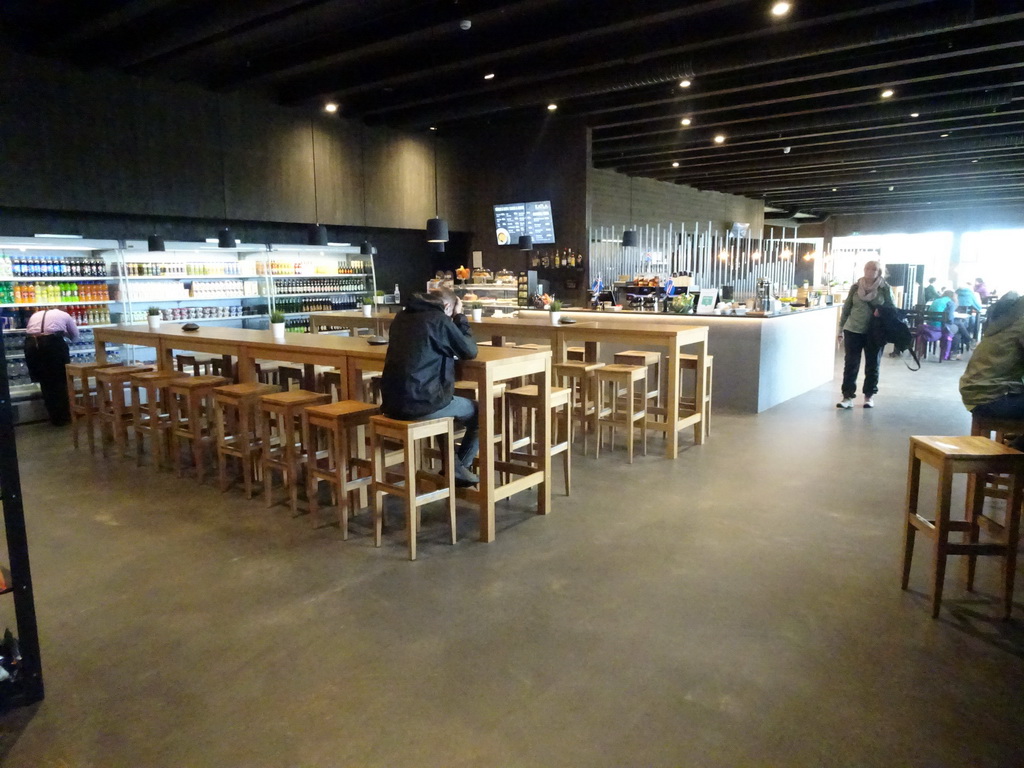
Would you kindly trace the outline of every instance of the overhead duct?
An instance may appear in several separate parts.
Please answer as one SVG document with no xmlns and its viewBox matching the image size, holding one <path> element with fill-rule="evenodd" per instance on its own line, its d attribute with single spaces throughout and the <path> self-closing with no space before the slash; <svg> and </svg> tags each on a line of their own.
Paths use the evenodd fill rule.
<svg viewBox="0 0 1024 768">
<path fill-rule="evenodd" d="M 765 220 L 788 219 L 793 219 L 799 211 L 796 207 L 782 209 L 781 211 L 771 212 L 766 209 L 763 216 Z"/>
</svg>

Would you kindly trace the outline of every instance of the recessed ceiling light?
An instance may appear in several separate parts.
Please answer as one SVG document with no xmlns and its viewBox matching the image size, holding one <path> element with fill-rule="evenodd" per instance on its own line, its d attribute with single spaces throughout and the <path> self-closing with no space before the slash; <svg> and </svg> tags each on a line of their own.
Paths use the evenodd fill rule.
<svg viewBox="0 0 1024 768">
<path fill-rule="evenodd" d="M 918 118 L 919 117 L 919 113 L 915 112 L 910 114 L 910 117 L 914 118 Z"/>
<path fill-rule="evenodd" d="M 672 164 L 673 169 L 674 168 L 678 168 L 680 164 L 679 163 L 678 161 L 674 161 Z M 973 162 L 977 162 L 976 160 Z"/>
<path fill-rule="evenodd" d="M 890 98 L 894 95 L 894 91 L 891 89 L 886 89 L 881 92 L 881 97 L 884 98 Z"/>
<path fill-rule="evenodd" d="M 324 110 L 329 113 L 333 113 L 337 112 L 338 108 L 338 104 L 333 102 L 329 102 L 324 105 Z"/>
<path fill-rule="evenodd" d="M 946 138 L 949 137 L 949 133 L 942 133 L 944 134 L 940 134 L 941 139 L 942 138 Z"/>
<path fill-rule="evenodd" d="M 436 126 L 431 126 L 430 125 L 429 130 L 434 131 L 438 130 Z"/>
<path fill-rule="evenodd" d="M 838 191 L 837 188 L 832 188 L 832 192 L 836 192 Z"/>
<path fill-rule="evenodd" d="M 692 84 L 691 80 L 687 79 L 684 79 L 680 81 L 679 86 L 682 88 L 689 88 Z"/>
<path fill-rule="evenodd" d="M 889 186 L 888 189 L 889 192 L 894 191 L 894 186 Z"/>
<path fill-rule="evenodd" d="M 490 80 L 494 78 L 496 74 L 492 73 L 489 73 L 484 75 L 484 79 L 486 80 Z"/>
<path fill-rule="evenodd" d="M 724 142 L 725 140 L 725 136 L 721 134 L 714 136 L 714 141 L 716 144 L 720 144 Z"/>
<path fill-rule="evenodd" d="M 978 163 L 979 162 L 978 159 L 974 159 L 970 162 L 974 163 Z"/>
<path fill-rule="evenodd" d="M 772 15 L 779 17 L 784 16 L 790 12 L 792 6 L 790 2 L 781 1 L 773 4 L 771 11 Z"/>
<path fill-rule="evenodd" d="M 551 103 L 550 102 L 547 106 L 548 111 L 554 111 L 558 108 L 557 104 Z"/>
<path fill-rule="evenodd" d="M 691 118 L 687 117 L 681 120 L 681 125 L 685 126 L 689 126 L 692 122 Z"/>
</svg>

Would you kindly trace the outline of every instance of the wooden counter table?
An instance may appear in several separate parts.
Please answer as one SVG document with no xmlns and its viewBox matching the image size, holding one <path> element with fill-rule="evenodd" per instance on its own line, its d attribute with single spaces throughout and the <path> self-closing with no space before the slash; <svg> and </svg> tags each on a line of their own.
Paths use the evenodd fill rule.
<svg viewBox="0 0 1024 768">
<path fill-rule="evenodd" d="M 598 362 L 601 343 L 622 344 L 635 348 L 656 350 L 665 354 L 667 358 L 665 381 L 665 407 L 648 421 L 648 428 L 666 433 L 666 456 L 673 459 L 678 456 L 678 433 L 687 428 L 694 427 L 694 444 L 703 444 L 705 436 L 701 409 L 682 411 L 679 406 L 681 391 L 681 378 L 679 372 L 680 355 L 686 351 L 697 356 L 697 369 L 702 371 L 707 353 L 708 327 L 703 326 L 666 322 L 642 325 L 633 321 L 602 317 L 581 319 L 573 324 L 552 324 L 545 314 L 538 312 L 532 317 L 504 318 L 485 317 L 479 322 L 470 322 L 477 338 L 490 337 L 495 347 L 504 346 L 509 340 L 538 339 L 551 344 L 555 362 L 565 361 L 567 347 L 573 343 L 582 343 L 585 348 L 585 360 Z M 345 319 L 337 313 L 313 313 L 311 317 L 311 327 L 327 327 Z M 704 376 L 696 376 L 695 402 L 703 403 L 705 385 Z"/>
<path fill-rule="evenodd" d="M 360 338 L 305 334 L 287 334 L 284 340 L 276 341 L 270 331 L 207 326 L 196 332 L 184 332 L 178 324 L 163 324 L 154 332 L 144 325 L 98 328 L 94 332 L 97 362 L 106 362 L 106 343 L 131 344 L 156 348 L 159 369 L 173 370 L 172 350 L 204 352 L 236 358 L 239 381 L 255 381 L 255 362 L 257 358 L 337 367 L 346 373 L 342 378 L 342 399 L 361 399 L 361 369 L 380 370 L 386 354 L 386 346 L 372 346 Z M 491 347 L 480 347 L 477 359 L 458 362 L 457 368 L 459 379 L 476 382 L 480 393 L 491 393 L 496 383 L 519 377 L 529 377 L 540 388 L 537 419 L 538 443 L 545 448 L 537 465 L 497 462 L 494 449 L 495 419 L 494 398 L 488 395 L 479 397 L 480 421 L 479 489 L 458 489 L 459 496 L 477 504 L 479 511 L 481 541 L 490 542 L 495 538 L 495 506 L 497 501 L 532 487 L 537 487 L 537 512 L 546 515 L 551 507 L 550 400 L 551 378 L 551 352 Z M 509 482 L 498 485 L 498 472 L 516 476 Z"/>
</svg>

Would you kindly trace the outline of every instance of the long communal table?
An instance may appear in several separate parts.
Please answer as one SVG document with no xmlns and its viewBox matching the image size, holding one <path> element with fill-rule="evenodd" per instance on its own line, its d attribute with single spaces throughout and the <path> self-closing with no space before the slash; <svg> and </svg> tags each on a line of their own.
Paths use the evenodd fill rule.
<svg viewBox="0 0 1024 768">
<path fill-rule="evenodd" d="M 471 324 L 477 337 L 490 337 L 495 347 L 501 347 L 513 339 L 542 339 L 551 344 L 555 362 L 566 361 L 567 348 L 574 343 L 584 345 L 586 361 L 599 361 L 601 343 L 622 344 L 641 349 L 654 349 L 666 355 L 665 394 L 665 408 L 651 409 L 652 415 L 646 427 L 666 433 L 666 456 L 674 460 L 678 455 L 678 433 L 693 426 L 695 445 L 704 444 L 705 427 L 701 408 L 683 410 L 680 406 L 681 393 L 680 358 L 682 354 L 694 354 L 697 359 L 697 371 L 703 371 L 707 352 L 708 327 L 670 323 L 642 324 L 628 320 L 602 319 L 580 321 L 573 324 L 552 324 L 548 318 L 501 318 L 487 317 Z M 310 328 L 315 333 L 323 329 L 348 327 L 346 313 L 324 312 L 310 314 Z M 705 380 L 702 374 L 696 377 L 695 403 L 703 403 L 705 394 Z M 389 324 L 388 318 L 382 318 L 382 324 Z"/>
<path fill-rule="evenodd" d="M 546 515 L 551 509 L 551 463 L 550 442 L 551 352 L 481 346 L 477 358 L 457 362 L 458 377 L 477 384 L 480 421 L 479 486 L 474 489 L 458 489 L 459 496 L 479 506 L 480 541 L 491 542 L 495 537 L 495 508 L 497 501 L 533 487 L 537 487 L 537 513 Z M 158 368 L 172 371 L 174 350 L 201 352 L 235 358 L 238 381 L 247 382 L 256 380 L 256 359 L 263 359 L 335 367 L 343 371 L 342 398 L 361 399 L 362 372 L 382 370 L 387 347 L 369 345 L 364 339 L 312 334 L 286 334 L 285 340 L 275 340 L 270 331 L 207 326 L 196 332 L 186 332 L 177 324 L 163 324 L 155 332 L 144 325 L 97 328 L 94 332 L 97 362 L 106 362 L 107 343 L 139 345 L 156 349 Z M 496 420 L 493 392 L 497 383 L 521 377 L 529 378 L 538 385 L 537 406 L 538 443 L 544 448 L 535 463 L 499 462 L 494 447 Z M 499 485 L 502 474 L 514 478 Z"/>
</svg>

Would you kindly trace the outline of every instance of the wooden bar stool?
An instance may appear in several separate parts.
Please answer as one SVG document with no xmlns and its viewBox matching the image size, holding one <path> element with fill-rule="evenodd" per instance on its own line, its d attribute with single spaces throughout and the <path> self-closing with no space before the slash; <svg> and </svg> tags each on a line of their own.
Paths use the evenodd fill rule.
<svg viewBox="0 0 1024 768">
<path fill-rule="evenodd" d="M 365 431 L 371 417 L 379 413 L 378 406 L 359 401 L 345 400 L 328 404 L 308 407 L 302 410 L 303 441 L 308 450 L 306 468 L 307 494 L 311 519 L 315 527 L 318 508 L 319 481 L 327 482 L 337 503 L 343 541 L 348 539 L 348 524 L 354 492 L 367 488 L 372 481 L 372 466 L 366 450 L 367 436 Z M 324 456 L 317 449 L 322 437 L 326 437 Z"/>
<path fill-rule="evenodd" d="M 293 389 L 298 390 L 302 389 L 304 377 L 304 372 L 301 367 L 288 365 L 278 365 L 278 383 L 283 391 L 288 391 Z"/>
<path fill-rule="evenodd" d="M 710 425 L 712 405 L 713 375 L 713 369 L 714 355 L 705 355 L 705 395 L 702 414 L 702 420 L 704 424 L 704 435 L 710 435 Z M 688 392 L 685 388 L 681 388 L 680 409 L 696 412 L 697 408 L 696 401 L 696 380 L 693 390 Z M 692 371 L 696 377 L 697 364 L 698 356 L 690 354 L 680 354 L 680 379 L 684 378 L 684 371 Z"/>
<path fill-rule="evenodd" d="M 569 361 L 574 361 L 581 362 L 585 360 L 585 347 L 570 346 L 566 348 L 566 359 Z"/>
<path fill-rule="evenodd" d="M 505 397 L 507 411 L 505 417 L 506 430 L 505 455 L 510 461 L 515 457 L 539 465 L 540 449 L 535 443 L 536 430 L 535 425 L 539 398 L 537 385 L 526 385 L 506 392 Z M 562 455 L 565 492 L 566 497 L 570 495 L 571 485 L 572 403 L 572 391 L 568 388 L 552 387 L 550 396 L 552 415 L 551 456 Z M 516 414 L 526 411 L 528 418 L 517 418 Z"/>
<path fill-rule="evenodd" d="M 653 407 L 658 408 L 661 404 L 661 353 L 652 351 L 634 350 L 629 350 L 614 354 L 614 360 L 616 364 L 647 367 L 646 388 L 639 393 L 648 401 L 653 400 Z"/>
<path fill-rule="evenodd" d="M 342 398 L 342 372 L 337 369 L 326 370 L 319 374 L 318 379 L 318 391 L 331 397 L 331 402 L 339 402 Z"/>
<path fill-rule="evenodd" d="M 647 433 L 646 422 L 647 414 L 646 399 L 636 397 L 638 386 L 642 386 L 647 376 L 647 368 L 643 366 L 635 366 L 614 364 L 604 366 L 596 371 L 597 397 L 593 419 L 593 429 L 596 436 L 595 458 L 599 457 L 602 433 L 601 428 L 605 426 L 612 428 L 612 438 L 611 447 L 614 451 L 614 434 L 616 428 L 625 428 L 629 463 L 633 463 L 634 432 L 638 425 L 641 430 L 643 450 L 647 456 Z M 624 401 L 620 399 L 619 392 L 624 390 Z"/>
<path fill-rule="evenodd" d="M 98 393 L 94 375 L 96 370 L 103 368 L 114 367 L 115 364 L 81 363 L 67 363 L 65 367 L 65 372 L 71 422 L 71 429 L 74 449 L 79 449 L 79 424 L 84 422 L 89 445 L 90 453 L 95 453 L 95 439 L 93 423 L 98 410 Z"/>
<path fill-rule="evenodd" d="M 439 500 L 448 500 L 452 544 L 456 543 L 454 430 L 452 417 L 422 421 L 407 421 L 390 419 L 383 416 L 373 416 L 370 420 L 370 437 L 373 478 L 371 489 L 373 500 L 375 528 L 375 546 L 380 547 L 383 522 L 383 496 L 388 493 L 405 499 L 410 561 L 416 559 L 416 540 L 420 520 L 419 509 L 422 505 Z M 446 435 L 446 450 L 442 452 L 442 475 L 419 469 L 422 452 L 419 442 Z M 385 452 L 387 443 L 400 445 L 404 455 L 402 479 L 392 478 L 385 464 Z M 418 492 L 421 481 L 434 485 L 434 490 Z"/>
<path fill-rule="evenodd" d="M 244 383 L 220 386 L 213 388 L 213 401 L 219 486 L 223 493 L 229 488 L 227 466 L 229 457 L 238 459 L 246 498 L 251 500 L 253 493 L 253 485 L 258 473 L 258 468 L 262 447 L 256 426 L 256 410 L 259 397 L 280 391 L 275 384 Z"/>
<path fill-rule="evenodd" d="M 307 449 L 302 439 L 301 413 L 304 408 L 311 406 L 325 405 L 331 402 L 329 395 L 298 389 L 263 396 L 259 398 L 259 423 L 262 446 L 261 466 L 263 474 L 265 505 L 269 508 L 272 504 L 273 471 L 279 471 L 282 475 L 282 484 L 289 490 L 290 506 L 293 515 L 297 515 L 297 501 L 298 487 Z"/>
<path fill-rule="evenodd" d="M 504 460 L 506 455 L 504 434 L 506 430 L 507 424 L 505 417 L 505 396 L 508 386 L 503 382 L 498 382 L 493 385 L 493 398 L 495 419 L 493 443 L 498 447 L 497 456 L 498 460 Z M 461 380 L 454 383 L 454 394 L 478 402 L 478 386 L 475 381 Z"/>
<path fill-rule="evenodd" d="M 1022 498 L 1024 494 L 1024 453 L 984 437 L 974 436 L 911 436 L 910 447 L 902 577 L 902 589 L 907 590 L 916 532 L 920 530 L 934 541 L 934 563 L 932 575 L 932 617 L 937 617 L 940 607 L 945 573 L 946 557 L 954 555 L 967 555 L 967 590 L 973 590 L 976 560 L 979 555 L 1001 556 L 1004 561 L 1003 606 L 1004 618 L 1009 618 L 1012 604 Z M 983 512 L 983 477 L 987 474 L 1008 475 L 1008 488 L 1005 518 L 1001 524 Z M 938 494 L 935 520 L 927 520 L 917 514 L 922 461 L 938 470 Z M 952 483 L 954 474 L 967 474 L 966 521 L 950 520 Z M 978 543 L 981 525 L 998 538 L 994 543 Z M 950 543 L 949 534 L 956 531 L 965 533 L 963 543 Z"/>
<path fill-rule="evenodd" d="M 971 435 L 989 437 L 999 443 L 1009 444 L 1018 437 L 1024 435 L 1024 421 L 991 418 L 972 414 L 972 424 Z M 985 493 L 987 497 L 1003 499 L 1007 498 L 1008 481 L 1006 477 L 1001 475 L 990 475 L 985 478 Z"/>
<path fill-rule="evenodd" d="M 153 465 L 159 470 L 165 466 L 169 449 L 169 435 L 171 424 L 168 387 L 171 383 L 188 376 L 183 374 L 164 371 L 142 371 L 130 375 L 129 384 L 131 391 L 134 430 L 136 438 L 136 453 L 138 466 L 142 465 L 144 453 L 144 435 L 149 434 L 152 440 Z"/>
<path fill-rule="evenodd" d="M 579 433 L 583 433 L 584 455 L 588 449 L 588 436 L 592 428 L 591 418 L 594 412 L 594 404 L 596 400 L 596 371 L 600 368 L 604 367 L 604 363 L 589 363 L 581 361 L 568 361 L 561 363 L 557 363 L 552 366 L 552 380 L 555 385 L 568 388 L 571 392 L 572 413 L 579 426 Z"/>
<path fill-rule="evenodd" d="M 211 403 L 214 388 L 228 384 L 229 380 L 225 377 L 200 375 L 183 377 L 168 384 L 171 428 L 170 441 L 175 470 L 180 478 L 184 473 L 181 451 L 181 442 L 191 442 L 192 452 L 198 482 L 202 483 L 205 475 L 205 465 L 203 459 L 203 445 L 213 441 L 215 436 L 213 412 Z"/>
<path fill-rule="evenodd" d="M 128 430 L 134 420 L 131 407 L 129 383 L 131 374 L 152 370 L 152 366 L 110 366 L 95 370 L 98 398 L 98 407 L 96 415 L 99 422 L 103 455 L 107 456 L 107 445 L 112 440 L 119 448 L 122 456 L 127 454 Z"/>
<path fill-rule="evenodd" d="M 257 379 L 260 383 L 269 384 L 279 384 L 278 373 L 278 365 L 275 361 L 265 360 L 256 360 L 254 366 Z"/>
<path fill-rule="evenodd" d="M 215 364 L 219 370 L 223 367 L 221 363 L 221 358 L 216 356 L 193 353 L 177 353 L 175 356 L 175 364 L 178 371 L 184 373 L 189 372 L 185 369 L 191 368 L 191 372 L 193 376 L 207 375 L 211 375 L 215 373 L 214 368 Z M 223 375 L 217 370 L 217 375 Z"/>
</svg>

